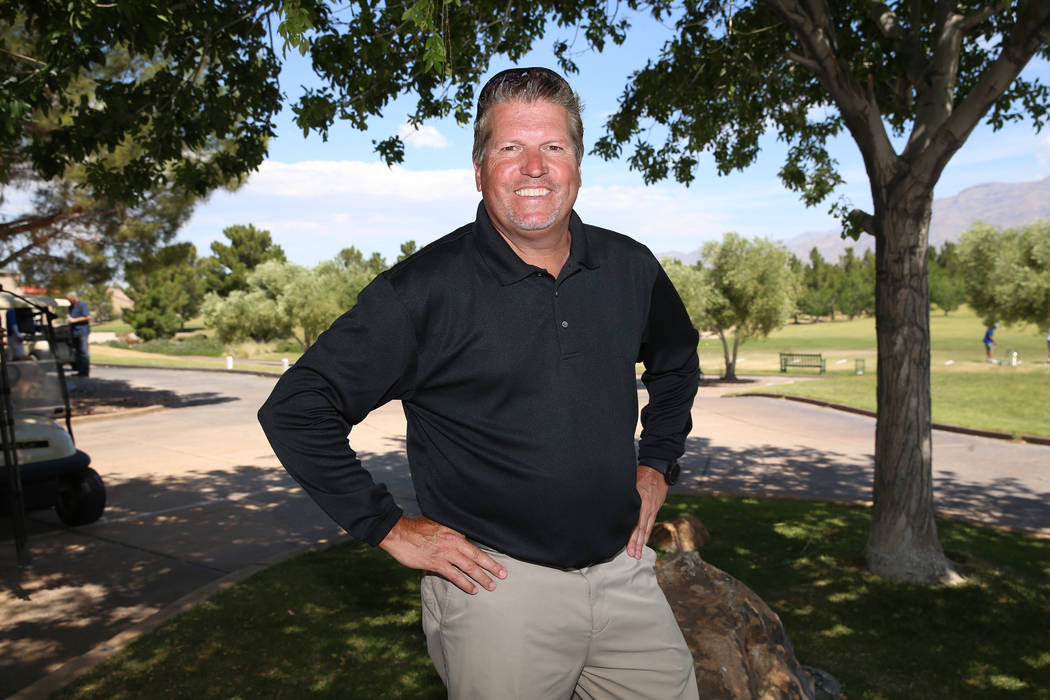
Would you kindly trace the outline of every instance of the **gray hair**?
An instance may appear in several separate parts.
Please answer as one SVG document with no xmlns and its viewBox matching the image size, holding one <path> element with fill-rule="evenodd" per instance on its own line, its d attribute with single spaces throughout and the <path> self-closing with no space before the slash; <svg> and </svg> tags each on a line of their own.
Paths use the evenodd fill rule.
<svg viewBox="0 0 1050 700">
<path fill-rule="evenodd" d="M 541 100 L 563 107 L 567 112 L 571 137 L 578 165 L 583 159 L 583 128 L 581 116 L 582 106 L 579 96 L 562 76 L 551 70 L 540 66 L 505 70 L 492 77 L 482 89 L 479 95 L 477 113 L 474 126 L 474 140 L 472 158 L 475 163 L 481 163 L 492 131 L 489 119 L 491 108 L 499 104 L 510 102 L 532 103 Z"/>
</svg>

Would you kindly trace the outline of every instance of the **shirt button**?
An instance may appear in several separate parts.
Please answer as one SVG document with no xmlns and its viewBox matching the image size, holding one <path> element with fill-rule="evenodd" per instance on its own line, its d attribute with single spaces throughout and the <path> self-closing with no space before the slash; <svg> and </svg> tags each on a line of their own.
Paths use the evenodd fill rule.
<svg viewBox="0 0 1050 700">
<path fill-rule="evenodd" d="M 567 320 L 563 320 L 561 323 L 561 327 L 565 328 L 569 327 L 567 326 L 569 325 Z"/>
</svg>

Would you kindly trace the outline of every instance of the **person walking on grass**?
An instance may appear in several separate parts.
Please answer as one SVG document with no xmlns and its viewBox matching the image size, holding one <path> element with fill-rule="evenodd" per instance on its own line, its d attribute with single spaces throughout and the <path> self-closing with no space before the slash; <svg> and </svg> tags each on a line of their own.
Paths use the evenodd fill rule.
<svg viewBox="0 0 1050 700">
<path fill-rule="evenodd" d="M 994 338 L 994 332 L 999 326 L 998 322 L 992 326 L 987 328 L 983 340 L 986 350 L 986 360 L 990 363 L 997 363 L 993 355 L 995 346 L 997 345 L 997 341 Z"/>
<path fill-rule="evenodd" d="M 481 201 L 474 220 L 382 273 L 279 381 L 258 416 L 281 463 L 332 518 L 358 539 L 379 546 L 405 566 L 424 570 L 421 586 L 423 625 L 429 653 L 452 698 L 698 698 L 692 657 L 653 572 L 655 554 L 646 544 L 691 429 L 690 412 L 698 385 L 697 336 L 678 294 L 651 251 L 626 236 L 586 224 L 572 210 L 581 183 L 582 133 L 579 98 L 560 75 L 542 67 L 499 72 L 480 92 L 472 157 Z M 407 456 L 422 517 L 406 517 L 383 485 L 375 483 L 348 444 L 347 434 L 374 409 L 397 398 L 407 418 Z M 642 381 L 649 393 L 636 452 L 634 435 L 638 413 L 635 362 L 644 363 Z"/>
</svg>

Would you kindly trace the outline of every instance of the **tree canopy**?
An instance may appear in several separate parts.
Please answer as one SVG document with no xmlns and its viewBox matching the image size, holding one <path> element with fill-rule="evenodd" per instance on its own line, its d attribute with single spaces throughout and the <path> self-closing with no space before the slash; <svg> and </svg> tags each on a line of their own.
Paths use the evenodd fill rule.
<svg viewBox="0 0 1050 700">
<path fill-rule="evenodd" d="M 0 5 L 0 71 L 6 78 L 0 86 L 0 201 L 7 211 L 0 219 L 0 266 L 17 261 L 25 278 L 38 283 L 70 284 L 69 276 L 94 283 L 120 272 L 119 262 L 149 255 L 154 248 L 170 242 L 197 200 L 216 188 L 233 185 L 261 163 L 282 100 L 277 82 L 279 59 L 266 19 L 275 14 L 282 3 L 210 0 L 188 4 L 169 0 L 121 0 L 99 3 L 11 0 Z"/>
<path fill-rule="evenodd" d="M 799 308 L 802 313 L 808 314 L 818 319 L 822 316 L 833 317 L 837 306 L 836 296 L 843 273 L 842 268 L 824 260 L 818 249 L 815 247 L 810 250 L 808 263 L 802 269 L 802 276 L 803 288 L 799 298 Z"/>
<path fill-rule="evenodd" d="M 726 233 L 720 241 L 709 241 L 703 245 L 701 262 L 696 263 L 706 281 L 707 292 L 699 327 L 716 333 L 722 342 L 727 381 L 735 380 L 738 347 L 750 338 L 763 337 L 786 323 L 795 309 L 800 283 L 796 271 L 790 264 L 790 254 L 781 246 L 765 238 L 746 239 L 734 233 Z M 696 292 L 690 291 L 688 296 L 695 296 Z"/>
<path fill-rule="evenodd" d="M 286 262 L 286 256 L 282 247 L 273 242 L 269 231 L 257 229 L 252 224 L 228 226 L 222 232 L 229 244 L 215 241 L 209 246 L 213 254 L 200 260 L 200 268 L 205 280 L 206 290 L 224 297 L 236 290 L 247 290 L 249 286 L 247 276 L 261 264 L 268 261 Z"/>
<path fill-rule="evenodd" d="M 965 281 L 958 254 L 958 245 L 948 240 L 942 246 L 941 251 L 935 251 L 931 248 L 929 253 L 930 265 L 930 278 L 929 282 L 931 302 L 941 309 L 945 315 L 958 308 L 966 301 Z"/>
<path fill-rule="evenodd" d="M 127 263 L 125 271 L 128 284 L 127 293 L 135 306 L 123 311 L 123 319 L 132 326 L 137 336 L 147 341 L 158 338 L 170 338 L 197 314 L 204 295 L 204 285 L 199 272 L 196 248 L 192 243 L 182 242 L 163 247 L 138 260 Z"/>
<path fill-rule="evenodd" d="M 250 270 L 245 276 L 246 288 L 233 290 L 225 297 L 211 291 L 205 298 L 202 310 L 209 327 L 214 328 L 223 342 L 246 340 L 264 341 L 292 336 L 304 350 L 342 313 L 353 306 L 360 291 L 388 266 L 378 253 L 367 259 L 355 248 L 343 249 L 333 260 L 321 262 L 311 269 L 279 259 L 269 259 Z M 402 246 L 402 250 L 415 245 L 410 242 Z"/>
<path fill-rule="evenodd" d="M 242 0 L 204 0 L 187 4 L 173 0 L 117 0 L 108 3 L 58 2 L 51 0 L 9 0 L 0 7 L 0 26 L 5 34 L 5 48 L 0 53 L 0 65 L 6 77 L 0 102 L 0 183 L 19 173 L 46 180 L 60 176 L 70 167 L 85 164 L 86 184 L 94 194 L 116 201 L 132 202 L 159 181 L 168 180 L 200 196 L 253 170 L 262 160 L 281 98 L 277 80 L 279 61 L 265 20 L 280 3 Z M 112 162 L 104 156 L 128 141 L 136 143 L 136 153 L 125 162 Z M 132 67 L 111 64 L 114 56 L 125 54 Z M 90 92 L 72 88 L 86 77 L 91 79 Z M 230 141 L 232 149 L 215 149 L 218 141 Z M 62 116 L 55 123 L 45 124 L 50 115 Z M 136 70 L 147 61 L 151 71 Z"/>
<path fill-rule="evenodd" d="M 1000 229 L 979 223 L 964 233 L 959 245 L 959 257 L 970 305 L 989 327 L 997 321 L 1008 324 L 1032 323 L 1041 328 L 1050 328 L 1050 222 L 1042 220 L 1021 228 Z"/>
</svg>

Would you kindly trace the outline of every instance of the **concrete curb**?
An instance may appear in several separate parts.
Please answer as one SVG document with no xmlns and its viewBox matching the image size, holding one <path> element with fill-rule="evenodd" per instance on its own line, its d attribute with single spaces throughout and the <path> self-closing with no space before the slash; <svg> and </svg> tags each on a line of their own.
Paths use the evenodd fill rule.
<svg viewBox="0 0 1050 700">
<path fill-rule="evenodd" d="M 74 415 L 71 418 L 73 425 L 89 422 L 95 422 L 110 419 L 114 419 L 135 416 L 167 410 L 168 407 L 158 404 L 154 405 L 126 409 L 109 413 Z"/>
<path fill-rule="evenodd" d="M 933 429 L 979 437 L 1012 441 L 1018 439 L 1031 444 L 1050 446 L 1050 437 L 1021 435 L 1016 438 L 1010 433 L 971 428 L 935 422 L 930 425 Z M 876 417 L 876 412 L 866 409 L 859 408 L 818 399 L 765 392 L 754 392 L 745 394 L 731 394 L 726 396 L 733 398 L 757 397 L 789 400 L 871 417 Z"/>
<path fill-rule="evenodd" d="M 46 676 L 8 697 L 7 700 L 45 700 L 53 693 L 65 687 L 103 662 L 117 654 L 139 638 L 153 631 L 172 618 L 199 605 L 217 593 L 233 586 L 254 574 L 284 561 L 312 551 L 321 551 L 349 541 L 349 534 L 318 541 L 243 567 L 195 590 L 165 606 L 149 617 L 125 630 L 81 655 L 67 662 Z"/>
<path fill-rule="evenodd" d="M 227 369 L 224 367 L 218 368 L 147 365 L 138 365 L 114 363 L 97 362 L 93 362 L 91 366 L 119 369 L 123 368 L 132 369 L 159 370 L 186 371 L 215 372 L 252 375 L 277 379 L 282 374 L 279 372 L 270 372 L 258 370 Z"/>
</svg>

